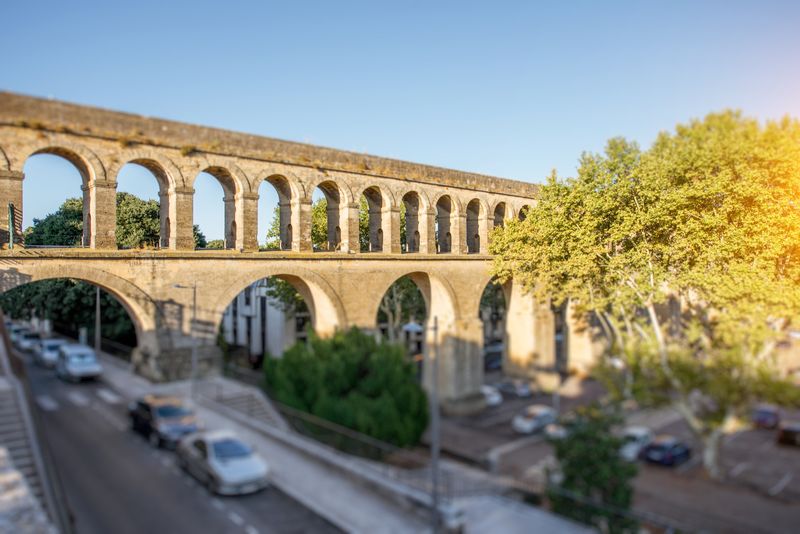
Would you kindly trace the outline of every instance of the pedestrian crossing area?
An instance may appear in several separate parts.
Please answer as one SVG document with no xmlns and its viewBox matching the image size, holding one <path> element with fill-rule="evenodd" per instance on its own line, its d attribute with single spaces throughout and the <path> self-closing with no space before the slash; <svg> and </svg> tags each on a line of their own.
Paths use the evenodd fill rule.
<svg viewBox="0 0 800 534">
<path fill-rule="evenodd" d="M 41 410 L 48 412 L 58 411 L 65 403 L 66 404 L 82 408 L 92 405 L 95 399 L 97 399 L 108 405 L 119 405 L 123 400 L 121 396 L 107 388 L 99 388 L 92 391 L 69 390 L 63 396 L 59 395 L 43 394 L 36 396 L 36 403 Z"/>
</svg>

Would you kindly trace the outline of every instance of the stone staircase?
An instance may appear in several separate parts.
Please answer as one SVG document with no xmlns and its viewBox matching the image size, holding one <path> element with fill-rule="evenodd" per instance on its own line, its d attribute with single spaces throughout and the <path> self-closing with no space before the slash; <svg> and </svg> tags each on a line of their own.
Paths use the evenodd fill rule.
<svg viewBox="0 0 800 534">
<path fill-rule="evenodd" d="M 260 389 L 222 377 L 216 377 L 198 384 L 198 394 L 225 406 L 250 418 L 285 431 L 289 429 L 289 425 Z"/>
</svg>

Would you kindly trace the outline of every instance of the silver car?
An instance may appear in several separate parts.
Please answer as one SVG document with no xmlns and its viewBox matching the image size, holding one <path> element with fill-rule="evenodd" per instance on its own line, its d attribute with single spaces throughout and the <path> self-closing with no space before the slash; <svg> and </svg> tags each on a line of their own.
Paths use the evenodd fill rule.
<svg viewBox="0 0 800 534">
<path fill-rule="evenodd" d="M 176 450 L 179 465 L 191 475 L 202 483 L 213 493 L 223 495 L 237 495 L 257 492 L 268 485 L 268 466 L 260 456 L 230 432 L 218 431 L 214 432 L 203 432 L 191 435 L 182 440 Z"/>
<path fill-rule="evenodd" d="M 51 338 L 41 340 L 41 342 L 35 345 L 33 349 L 34 355 L 34 361 L 38 364 L 47 367 L 54 367 L 57 361 L 60 347 L 66 344 L 66 340 Z"/>
<path fill-rule="evenodd" d="M 60 347 L 59 352 L 59 356 L 55 367 L 56 375 L 60 378 L 66 380 L 80 381 L 84 379 L 97 379 L 102 373 L 102 367 L 97 360 L 93 349 L 85 345 L 77 344 L 67 344 Z"/>
</svg>

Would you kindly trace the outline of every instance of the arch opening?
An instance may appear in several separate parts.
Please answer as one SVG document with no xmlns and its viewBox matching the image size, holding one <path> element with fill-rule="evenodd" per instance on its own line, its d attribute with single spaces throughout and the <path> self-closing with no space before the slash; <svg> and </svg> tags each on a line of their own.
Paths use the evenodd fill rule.
<svg viewBox="0 0 800 534">
<path fill-rule="evenodd" d="M 383 227 L 382 223 L 384 204 L 383 197 L 380 190 L 377 187 L 373 186 L 364 190 L 359 201 L 359 234 L 360 252 L 382 252 L 383 248 Z"/>
<path fill-rule="evenodd" d="M 339 325 L 337 309 L 321 287 L 301 276 L 286 274 L 276 274 L 253 281 L 236 294 L 226 307 L 222 315 L 220 330 L 227 346 L 222 347 L 229 363 L 254 369 L 261 369 L 265 359 L 271 357 L 278 358 L 295 343 L 305 342 L 312 331 L 321 336 L 332 334 Z"/>
<path fill-rule="evenodd" d="M 493 228 L 503 227 L 506 216 L 506 204 L 503 202 L 499 202 L 496 206 L 494 210 L 493 217 Z"/>
<path fill-rule="evenodd" d="M 522 221 L 526 220 L 530 206 L 526 204 L 521 207 L 518 214 L 518 218 L 521 222 Z"/>
<path fill-rule="evenodd" d="M 236 181 L 230 171 L 222 167 L 212 166 L 206 168 L 197 175 L 194 180 L 193 215 L 193 225 L 196 249 L 235 249 L 237 242 L 236 207 Z M 218 195 L 221 188 L 222 192 L 223 209 L 219 210 Z"/>
<path fill-rule="evenodd" d="M 90 204 L 90 193 L 87 187 L 90 175 L 89 169 L 79 156 L 65 149 L 47 148 L 38 151 L 26 159 L 23 168 L 22 206 L 15 206 L 18 219 L 16 233 L 27 246 L 91 247 L 92 226 Z M 80 189 L 81 195 L 74 194 Z"/>
<path fill-rule="evenodd" d="M 418 194 L 412 191 L 405 194 L 402 198 L 402 202 L 401 206 L 404 211 L 404 221 L 400 221 L 403 231 L 401 235 L 401 251 L 405 253 L 415 253 L 420 251 L 420 241 L 419 222 L 421 205 L 421 200 Z"/>
<path fill-rule="evenodd" d="M 169 238 L 172 232 L 169 227 L 172 219 L 170 218 L 169 179 L 159 164 L 151 160 L 134 160 L 121 167 L 117 175 L 116 214 L 116 226 L 115 235 L 118 248 L 166 248 L 170 247 Z"/>
<path fill-rule="evenodd" d="M 483 365 L 486 372 L 500 371 L 506 356 L 507 328 L 506 329 L 507 301 L 506 288 L 496 280 L 492 279 L 485 286 L 481 296 L 478 315 L 482 322 L 483 330 Z"/>
<path fill-rule="evenodd" d="M 258 234 L 264 236 L 259 238 L 259 250 L 292 250 L 292 227 L 291 229 L 293 196 L 291 185 L 286 177 L 278 175 L 266 177 L 258 186 Z"/>
<path fill-rule="evenodd" d="M 311 231 L 312 249 L 316 251 L 340 251 L 342 246 L 342 203 L 344 198 L 337 184 L 331 181 L 324 181 L 315 188 L 312 197 L 312 227 Z"/>
<path fill-rule="evenodd" d="M 467 247 L 468 253 L 480 253 L 480 222 L 482 208 L 479 199 L 474 199 L 467 204 L 466 217 Z"/>
<path fill-rule="evenodd" d="M 436 223 L 435 234 L 437 249 L 438 253 L 450 253 L 452 249 L 452 236 L 451 232 L 452 220 L 455 215 L 451 198 L 447 195 L 443 195 L 437 202 L 436 207 Z"/>
</svg>

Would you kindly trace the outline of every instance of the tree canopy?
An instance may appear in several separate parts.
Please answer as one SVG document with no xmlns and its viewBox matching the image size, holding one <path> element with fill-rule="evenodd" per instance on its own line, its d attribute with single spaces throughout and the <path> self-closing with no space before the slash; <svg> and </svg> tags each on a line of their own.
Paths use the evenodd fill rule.
<svg viewBox="0 0 800 534">
<path fill-rule="evenodd" d="M 268 390 L 277 401 L 398 446 L 416 445 L 428 424 L 428 398 L 416 380 L 413 366 L 406 361 L 404 350 L 397 345 L 377 342 L 374 337 L 354 328 L 345 332 L 338 332 L 330 338 L 322 339 L 312 335 L 308 343 L 297 343 L 279 359 L 268 359 L 265 363 L 265 377 Z"/>
<path fill-rule="evenodd" d="M 578 312 L 596 321 L 610 343 L 606 368 L 599 370 L 622 395 L 637 396 L 641 402 L 672 403 L 705 445 L 704 462 L 711 475 L 719 477 L 718 450 L 722 433 L 757 400 L 796 404 L 798 391 L 780 376 L 773 362 L 774 347 L 800 319 L 800 122 L 787 119 L 762 125 L 735 112 L 722 112 L 678 127 L 674 133 L 663 132 L 647 152 L 621 138 L 609 140 L 604 154 L 583 154 L 576 178 L 560 179 L 554 174 L 541 189 L 538 201 L 523 221 L 510 221 L 505 229 L 494 232 L 490 250 L 495 255 L 494 272 L 502 280 L 515 279 L 541 299 L 552 297 L 556 304 L 571 299 Z"/>
</svg>

